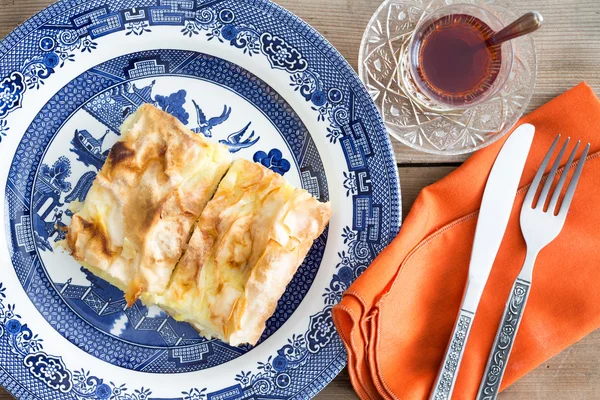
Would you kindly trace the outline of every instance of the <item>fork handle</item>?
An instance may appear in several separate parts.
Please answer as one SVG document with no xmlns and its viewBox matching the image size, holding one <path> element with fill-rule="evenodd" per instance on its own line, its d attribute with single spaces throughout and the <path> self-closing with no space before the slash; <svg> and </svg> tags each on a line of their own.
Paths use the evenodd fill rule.
<svg viewBox="0 0 600 400">
<path fill-rule="evenodd" d="M 464 352 L 466 342 L 470 334 L 474 313 L 464 309 L 461 309 L 455 323 L 452 335 L 442 364 L 437 376 L 436 381 L 430 396 L 430 400 L 448 400 L 451 398 L 460 365 Z"/>
<path fill-rule="evenodd" d="M 507 366 L 510 355 L 530 291 L 531 281 L 526 280 L 518 277 L 513 285 L 510 295 L 506 304 L 503 316 L 492 348 L 478 393 L 477 400 L 495 400 L 499 392 L 500 385 Z"/>
</svg>

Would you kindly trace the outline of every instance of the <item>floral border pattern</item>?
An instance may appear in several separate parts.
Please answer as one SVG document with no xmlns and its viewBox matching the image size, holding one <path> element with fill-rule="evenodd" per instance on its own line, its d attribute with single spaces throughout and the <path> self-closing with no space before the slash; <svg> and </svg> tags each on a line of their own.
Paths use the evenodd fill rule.
<svg viewBox="0 0 600 400">
<path fill-rule="evenodd" d="M 360 195 L 361 190 L 370 192 L 370 178 L 358 169 L 366 166 L 366 158 L 375 154 L 365 133 L 365 127 L 341 101 L 354 106 L 354 98 L 346 98 L 343 91 L 335 87 L 328 88 L 317 72 L 310 69 L 308 62 L 298 50 L 276 35 L 260 31 L 252 25 L 236 22 L 236 16 L 231 9 L 223 8 L 217 13 L 212 7 L 222 1 L 215 1 L 190 11 L 177 9 L 176 12 L 188 15 L 193 12 L 192 18 L 186 18 L 180 33 L 190 38 L 203 32 L 208 38 L 238 48 L 250 57 L 261 53 L 266 57 L 273 68 L 287 71 L 290 75 L 290 86 L 300 93 L 316 113 L 317 121 L 328 121 L 327 137 L 332 144 L 339 143 L 352 153 L 345 152 L 350 172 L 344 172 L 344 185 L 347 197 L 353 197 L 355 207 L 359 205 L 370 210 L 368 214 L 355 216 L 354 226 L 344 228 L 343 239 L 349 250 L 339 253 L 338 269 L 325 293 L 323 310 L 310 318 L 308 332 L 294 336 L 277 353 L 258 365 L 258 372 L 240 372 L 236 378 L 240 391 L 240 399 L 257 393 L 270 394 L 273 389 L 286 389 L 291 382 L 289 373 L 306 363 L 311 356 L 326 347 L 336 335 L 331 316 L 331 306 L 340 300 L 343 292 L 355 278 L 363 272 L 374 256 L 372 243 L 380 242 L 380 232 L 372 223 L 380 218 L 381 206 L 373 204 L 366 195 Z M 12 75 L 9 83 L 3 84 L 0 94 L 0 113 L 8 114 L 21 106 L 25 90 L 39 89 L 46 79 L 67 62 L 74 61 L 77 52 L 93 52 L 98 46 L 95 38 L 115 32 L 109 23 L 98 24 L 98 16 L 109 10 L 106 6 L 93 16 L 79 16 L 88 19 L 74 30 L 61 30 L 56 38 L 44 37 L 40 42 L 40 48 L 47 53 L 28 60 L 19 71 Z M 36 373 L 43 377 L 49 371 L 58 376 L 58 382 L 76 377 L 99 387 L 101 393 L 112 393 L 120 387 L 125 394 L 127 387 L 107 384 L 83 371 L 69 374 L 61 359 L 46 355 Z M 116 29 L 125 31 L 125 36 L 132 35 L 139 36 L 152 31 L 151 25 L 161 25 L 160 21 L 143 15 L 135 21 L 131 21 Z M 181 394 L 186 398 L 201 399 L 218 393 L 205 394 L 205 389 L 195 388 Z M 141 400 L 150 395 L 141 388 L 123 398 Z M 0 139 L 9 129 L 4 116 L 0 115 Z M 164 9 L 178 6 L 163 0 L 158 0 Z M 31 358 L 29 364 L 35 369 L 43 360 Z M 393 209 L 391 226 L 397 225 L 397 215 Z M 175 25 L 172 19 L 165 18 L 162 25 Z M 250 0 L 249 3 L 265 4 L 267 2 Z M 77 18 L 72 18 L 73 23 L 77 24 Z"/>
<path fill-rule="evenodd" d="M 149 389 L 141 388 L 129 390 L 126 384 L 116 384 L 112 382 L 106 382 L 102 379 L 90 374 L 90 372 L 83 369 L 71 372 L 60 357 L 50 355 L 43 351 L 43 339 L 31 330 L 16 311 L 16 305 L 5 302 L 6 296 L 6 289 L 0 281 L 0 340 L 2 344 L 7 343 L 13 356 L 23 361 L 23 365 L 28 368 L 32 375 L 41 381 L 51 389 L 58 391 L 69 396 L 69 398 L 80 400 L 91 399 L 108 400 L 147 400 L 152 393 Z M 204 400 L 204 390 L 193 389 L 188 392 L 182 392 L 183 400 Z"/>
</svg>

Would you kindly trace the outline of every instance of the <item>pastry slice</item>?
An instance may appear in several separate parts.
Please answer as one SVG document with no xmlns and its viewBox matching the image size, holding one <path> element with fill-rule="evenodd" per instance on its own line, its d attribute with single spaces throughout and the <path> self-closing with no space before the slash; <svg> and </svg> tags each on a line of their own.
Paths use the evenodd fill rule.
<svg viewBox="0 0 600 400">
<path fill-rule="evenodd" d="M 67 245 L 73 256 L 93 273 L 125 291 L 125 296 L 130 306 L 143 293 L 162 294 L 166 289 L 173 270 L 190 236 L 193 225 L 215 191 L 219 182 L 231 164 L 231 155 L 225 146 L 210 142 L 186 128 L 178 119 L 146 103 L 124 122 L 122 129 L 122 139 L 113 146 L 102 169 L 98 174 L 81 209 L 72 218 L 67 237 Z"/>
<path fill-rule="evenodd" d="M 233 345 L 248 343 L 255 344 L 259 339 L 265 327 L 265 322 L 273 313 L 282 294 L 311 247 L 314 240 L 322 233 L 330 218 L 331 212 L 329 203 L 321 203 L 304 190 L 296 188 L 287 182 L 283 177 L 259 164 L 244 160 L 235 160 L 220 184 L 217 191 L 202 213 L 185 252 L 176 269 L 166 292 L 161 296 L 146 296 L 142 298 L 148 303 L 157 304 L 177 319 L 189 322 L 205 336 L 218 338 Z"/>
</svg>

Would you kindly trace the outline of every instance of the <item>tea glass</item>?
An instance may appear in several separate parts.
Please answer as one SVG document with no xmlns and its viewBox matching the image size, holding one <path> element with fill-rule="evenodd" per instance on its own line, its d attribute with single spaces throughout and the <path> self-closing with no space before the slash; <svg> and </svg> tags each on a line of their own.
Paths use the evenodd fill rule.
<svg viewBox="0 0 600 400">
<path fill-rule="evenodd" d="M 466 154 L 491 144 L 506 134 L 522 115 L 526 109 L 533 92 L 537 73 L 537 58 L 532 34 L 512 40 L 503 47 L 502 70 L 497 77 L 493 86 L 474 102 L 463 107 L 443 103 L 433 98 L 413 76 L 410 53 L 411 47 L 414 43 L 413 37 L 438 18 L 449 13 L 463 13 L 475 16 L 497 31 L 522 15 L 510 0 L 386 0 L 373 15 L 365 31 L 359 54 L 358 72 L 380 112 L 389 134 L 394 140 L 419 151 L 447 156 L 431 158 L 436 161 L 442 160 L 455 161 L 464 160 Z M 403 150 L 395 145 L 397 157 L 407 157 L 398 161 L 414 161 L 427 162 L 430 158 Z"/>
<path fill-rule="evenodd" d="M 433 111 L 446 112 L 452 110 L 469 108 L 486 101 L 496 94 L 505 84 L 511 72 L 513 60 L 513 48 L 511 40 L 501 44 L 500 61 L 500 68 L 496 77 L 489 88 L 477 96 L 460 103 L 445 100 L 436 94 L 420 77 L 418 71 L 420 59 L 419 54 L 419 45 L 422 41 L 424 32 L 437 20 L 452 15 L 466 15 L 474 17 L 486 24 L 494 32 L 500 31 L 504 26 L 503 21 L 491 11 L 483 7 L 469 4 L 459 4 L 439 8 L 420 21 L 416 27 L 403 58 L 399 72 L 404 86 L 408 88 L 407 94 L 413 96 L 413 100 L 419 103 L 424 107 Z M 409 73 L 403 70 L 408 65 Z M 486 46 L 483 41 L 481 46 Z"/>
</svg>

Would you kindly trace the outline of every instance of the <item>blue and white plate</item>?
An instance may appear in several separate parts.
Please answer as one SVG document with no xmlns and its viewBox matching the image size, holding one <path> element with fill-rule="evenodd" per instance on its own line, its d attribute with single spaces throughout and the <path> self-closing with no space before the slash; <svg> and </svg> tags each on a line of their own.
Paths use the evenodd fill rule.
<svg viewBox="0 0 600 400">
<path fill-rule="evenodd" d="M 63 0 L 34 16 L 0 43 L 0 186 L 4 188 L 0 256 L 0 384 L 19 399 L 110 399 L 127 400 L 170 399 L 203 400 L 308 398 L 324 387 L 345 365 L 346 353 L 332 323 L 331 308 L 349 285 L 397 234 L 400 224 L 399 183 L 391 145 L 377 109 L 351 68 L 335 49 L 312 28 L 279 6 L 264 0 Z M 331 201 L 334 212 L 329 228 L 317 242 L 285 292 L 258 345 L 237 348 L 199 336 L 188 324 L 174 321 L 159 309 L 139 304 L 127 309 L 121 292 L 88 272 L 57 247 L 72 214 L 68 203 L 83 201 L 112 144 L 119 139 L 119 125 L 143 102 L 150 102 L 174 115 L 197 133 L 227 145 L 234 156 L 257 160 L 324 201 Z"/>
</svg>

